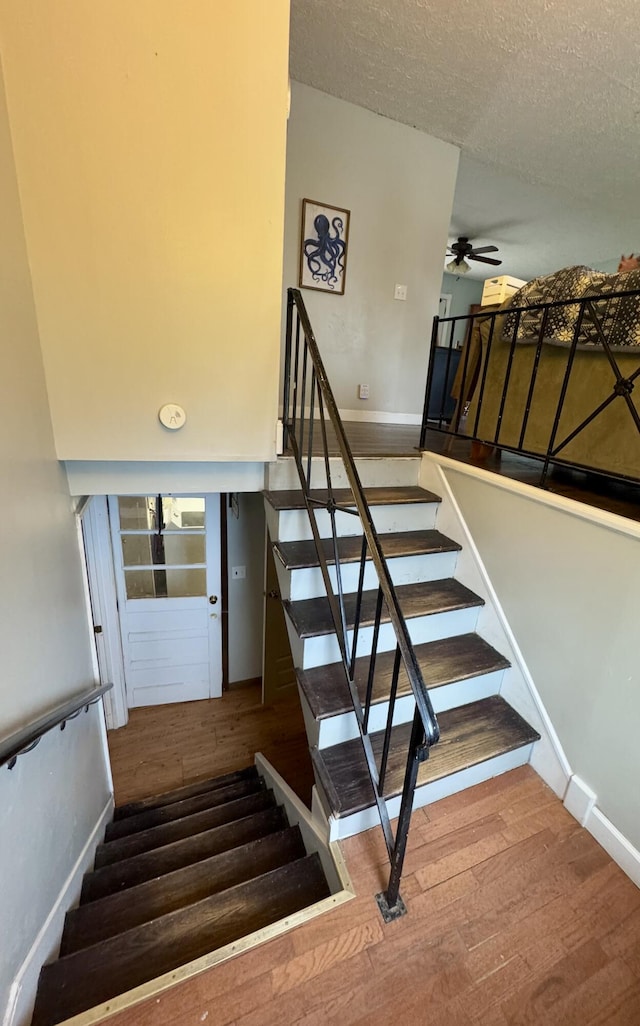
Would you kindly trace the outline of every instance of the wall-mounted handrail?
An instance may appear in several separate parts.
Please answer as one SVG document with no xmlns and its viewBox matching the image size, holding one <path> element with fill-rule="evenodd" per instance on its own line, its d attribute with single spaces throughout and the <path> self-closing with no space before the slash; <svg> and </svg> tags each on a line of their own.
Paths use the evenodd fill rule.
<svg viewBox="0 0 640 1026">
<path fill-rule="evenodd" d="M 326 372 L 300 291 L 289 288 L 288 293 L 283 410 L 284 442 L 294 455 L 341 657 L 391 864 L 388 890 L 378 897 L 385 918 L 393 918 L 402 912 L 399 887 L 419 764 L 427 758 L 430 747 L 439 740 L 439 728 L 433 708 L 397 597 Z M 387 763 L 399 674 L 402 665 L 415 699 L 415 712 L 403 786 L 398 824 L 393 834 L 384 794 Z M 369 731 L 369 714 L 372 701 L 372 688 L 383 605 L 395 636 L 396 653 L 381 762 L 376 760 Z M 360 519 L 363 537 L 358 588 L 351 610 L 344 595 L 335 513 L 349 514 Z M 356 653 L 360 635 L 365 562 L 369 559 L 379 580 L 366 693 L 363 704 L 355 680 Z M 336 501 L 332 484 L 327 437 L 327 423 L 333 430 L 353 501 L 343 505 Z M 313 443 L 314 429 L 321 431 L 320 451 L 325 470 L 327 497 L 322 499 L 312 489 Z M 328 561 L 321 539 L 315 514 L 321 508 L 328 513 L 331 525 L 332 555 Z M 329 570 L 329 561 L 334 565 L 335 586 Z"/>
<path fill-rule="evenodd" d="M 23 727 L 0 739 L 0 767 L 8 765 L 9 769 L 13 768 L 19 756 L 34 748 L 45 734 L 59 725 L 63 730 L 66 722 L 79 714 L 84 708 L 86 712 L 90 705 L 94 704 L 114 686 L 111 682 L 86 690 L 49 710 Z"/>
</svg>

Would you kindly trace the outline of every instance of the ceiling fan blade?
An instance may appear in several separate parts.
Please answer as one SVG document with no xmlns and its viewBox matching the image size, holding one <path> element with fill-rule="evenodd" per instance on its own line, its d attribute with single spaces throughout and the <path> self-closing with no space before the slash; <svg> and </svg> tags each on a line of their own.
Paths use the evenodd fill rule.
<svg viewBox="0 0 640 1026">
<path fill-rule="evenodd" d="M 494 245 L 487 245 L 489 246 L 478 247 L 474 247 L 473 252 L 476 253 L 482 254 L 490 252 L 498 252 L 498 247 Z"/>
<path fill-rule="evenodd" d="M 496 266 L 501 265 L 502 261 L 492 258 L 482 256 L 478 256 L 472 253 L 468 255 L 467 259 L 473 260 Z"/>
</svg>

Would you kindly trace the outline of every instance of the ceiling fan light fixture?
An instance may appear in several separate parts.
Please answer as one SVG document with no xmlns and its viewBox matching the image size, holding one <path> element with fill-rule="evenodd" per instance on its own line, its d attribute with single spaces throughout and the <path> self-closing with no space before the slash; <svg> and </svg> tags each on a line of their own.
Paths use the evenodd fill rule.
<svg viewBox="0 0 640 1026">
<path fill-rule="evenodd" d="M 446 265 L 447 271 L 453 274 L 466 274 L 471 269 L 469 264 L 463 259 L 459 261 L 455 258 Z"/>
</svg>

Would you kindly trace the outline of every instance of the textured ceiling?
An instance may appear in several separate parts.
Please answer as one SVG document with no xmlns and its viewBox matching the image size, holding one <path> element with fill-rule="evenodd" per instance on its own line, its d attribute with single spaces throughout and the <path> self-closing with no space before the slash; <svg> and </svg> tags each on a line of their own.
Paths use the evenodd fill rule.
<svg viewBox="0 0 640 1026">
<path fill-rule="evenodd" d="M 569 263 L 611 262 L 621 251 L 640 250 L 640 20 L 634 0 L 497 0 L 485 4 L 467 0 L 292 0 L 291 74 L 294 79 L 460 146 L 462 154 L 451 228 L 452 236 L 467 232 L 476 244 L 496 242 L 504 261 L 500 272 L 527 278 Z"/>
</svg>

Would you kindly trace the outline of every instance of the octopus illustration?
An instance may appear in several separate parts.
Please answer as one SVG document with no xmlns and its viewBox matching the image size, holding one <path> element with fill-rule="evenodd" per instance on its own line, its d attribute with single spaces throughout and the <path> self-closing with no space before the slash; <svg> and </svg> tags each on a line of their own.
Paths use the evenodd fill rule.
<svg viewBox="0 0 640 1026">
<path fill-rule="evenodd" d="M 314 282 L 322 282 L 330 288 L 334 289 L 344 269 L 345 243 L 341 236 L 344 229 L 344 224 L 341 217 L 334 217 L 330 224 L 328 217 L 323 214 L 317 214 L 313 222 L 317 237 L 305 239 L 303 251 L 307 266 Z M 332 227 L 334 234 L 330 233 Z"/>
</svg>

